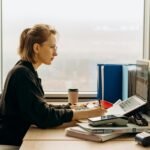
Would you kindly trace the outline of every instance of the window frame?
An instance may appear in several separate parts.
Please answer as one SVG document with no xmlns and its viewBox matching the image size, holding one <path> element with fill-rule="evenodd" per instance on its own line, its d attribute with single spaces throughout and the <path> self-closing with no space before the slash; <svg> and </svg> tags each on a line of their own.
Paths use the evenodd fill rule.
<svg viewBox="0 0 150 150">
<path fill-rule="evenodd" d="M 148 59 L 150 59 L 150 41 L 149 43 L 150 37 L 150 1 L 148 0 L 144 0 L 144 27 L 143 32 L 144 30 L 143 37 L 143 58 Z"/>
<path fill-rule="evenodd" d="M 2 86 L 2 80 L 3 82 L 2 73 L 2 68 L 3 64 L 2 66 L 3 62 L 2 51 L 2 34 L 3 36 L 2 31 L 2 0 L 0 0 L 0 9 L 1 7 L 0 11 L 1 9 L 0 14 L 0 34 L 1 32 L 0 37 L 0 94 L 1 96 Z"/>
</svg>

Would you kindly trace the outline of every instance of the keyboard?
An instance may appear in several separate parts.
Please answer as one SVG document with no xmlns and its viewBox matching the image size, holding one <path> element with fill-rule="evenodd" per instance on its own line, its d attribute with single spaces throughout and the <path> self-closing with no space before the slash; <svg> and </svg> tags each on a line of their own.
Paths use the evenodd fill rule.
<svg viewBox="0 0 150 150">
<path fill-rule="evenodd" d="M 75 106 L 75 110 L 82 110 L 91 109 L 95 107 L 99 107 L 99 105 L 98 101 L 96 102 L 91 102 L 83 104 L 77 105 Z"/>
</svg>

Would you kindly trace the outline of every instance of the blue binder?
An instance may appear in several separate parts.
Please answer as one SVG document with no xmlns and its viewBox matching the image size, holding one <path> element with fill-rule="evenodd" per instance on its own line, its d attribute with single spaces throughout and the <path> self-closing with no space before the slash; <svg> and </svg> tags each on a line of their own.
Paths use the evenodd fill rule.
<svg viewBox="0 0 150 150">
<path fill-rule="evenodd" d="M 116 102 L 118 99 L 122 99 L 122 65 L 120 64 L 98 64 L 98 85 L 97 98 L 99 99 L 103 99 L 108 101 L 112 103 Z"/>
<path fill-rule="evenodd" d="M 97 99 L 102 100 L 105 98 L 103 96 L 104 92 L 103 94 L 102 83 L 102 76 L 101 67 L 104 65 L 102 64 L 97 64 L 98 68 L 98 72 L 97 83 Z"/>
</svg>

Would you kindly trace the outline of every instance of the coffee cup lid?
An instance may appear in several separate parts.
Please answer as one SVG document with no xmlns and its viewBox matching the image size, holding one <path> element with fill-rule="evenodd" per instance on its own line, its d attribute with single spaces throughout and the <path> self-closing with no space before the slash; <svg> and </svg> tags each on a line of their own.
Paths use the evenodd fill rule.
<svg viewBox="0 0 150 150">
<path fill-rule="evenodd" d="M 78 89 L 75 89 L 71 88 L 67 90 L 70 92 L 78 92 Z"/>
</svg>

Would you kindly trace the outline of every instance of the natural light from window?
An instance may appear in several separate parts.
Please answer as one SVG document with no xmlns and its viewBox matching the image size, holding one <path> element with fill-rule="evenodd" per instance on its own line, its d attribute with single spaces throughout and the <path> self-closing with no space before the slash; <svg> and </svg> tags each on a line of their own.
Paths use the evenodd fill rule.
<svg viewBox="0 0 150 150">
<path fill-rule="evenodd" d="M 97 63 L 135 63 L 136 60 L 143 57 L 143 22 L 144 0 L 41 0 L 3 0 L 3 5 L 2 13 L 3 37 L 2 41 L 3 47 L 3 84 L 9 70 L 12 68 L 19 58 L 17 52 L 20 34 L 24 28 L 30 27 L 35 24 L 40 23 L 44 23 L 52 25 L 55 27 L 59 34 L 57 43 L 58 47 L 58 55 L 50 66 L 41 66 L 38 71 L 41 78 L 44 89 L 47 92 L 66 92 L 68 88 L 77 88 L 83 92 L 96 92 L 97 88 Z"/>
</svg>

